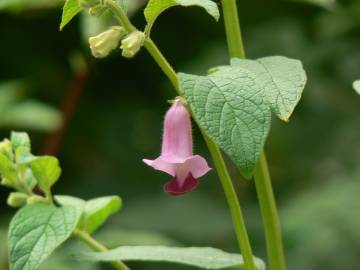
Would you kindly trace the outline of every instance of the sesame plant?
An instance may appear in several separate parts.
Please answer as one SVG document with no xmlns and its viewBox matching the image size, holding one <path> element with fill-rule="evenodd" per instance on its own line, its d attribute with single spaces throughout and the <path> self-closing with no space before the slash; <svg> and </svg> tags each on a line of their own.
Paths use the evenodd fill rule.
<svg viewBox="0 0 360 270">
<path fill-rule="evenodd" d="M 35 270 L 57 248 L 71 237 L 79 239 L 94 251 L 75 255 L 80 260 L 109 262 L 115 269 L 128 270 L 127 261 L 153 261 L 184 264 L 205 269 L 219 269 L 232 267 L 236 269 L 259 270 L 267 268 L 271 270 L 285 270 L 286 266 L 279 220 L 264 148 L 270 129 L 272 116 L 288 122 L 300 98 L 306 82 L 306 75 L 300 61 L 282 56 L 265 56 L 259 59 L 246 59 L 240 29 L 236 0 L 222 0 L 218 3 L 208 0 L 149 0 L 144 10 L 146 25 L 143 29 L 136 29 L 127 15 L 127 0 L 67 0 L 64 5 L 60 29 L 63 29 L 79 12 L 88 12 L 98 19 L 106 13 L 111 13 L 117 22 L 105 31 L 89 39 L 91 53 L 96 58 L 105 58 L 111 53 L 121 52 L 124 58 L 133 58 L 141 50 L 147 50 L 172 84 L 174 97 L 164 119 L 161 154 L 155 159 L 143 159 L 144 164 L 169 175 L 169 180 L 164 186 L 164 191 L 173 196 L 178 196 L 192 191 L 200 185 L 200 178 L 211 171 L 217 173 L 229 207 L 239 248 L 239 254 L 231 254 L 215 248 L 207 247 L 125 246 L 109 250 L 91 235 L 121 208 L 121 199 L 117 196 L 109 196 L 88 200 L 62 195 L 53 195 L 52 188 L 62 175 L 59 161 L 54 156 L 38 156 L 31 152 L 31 143 L 27 133 L 14 132 L 0 144 L 0 171 L 2 178 L 1 184 L 15 190 L 8 196 L 8 206 L 20 208 L 11 221 L 8 234 L 10 270 Z M 196 6 L 202 8 L 214 19 L 224 21 L 229 54 L 229 62 L 209 69 L 207 75 L 189 74 L 175 71 L 152 39 L 151 34 L 157 18 L 168 9 L 177 6 Z M 240 181 L 230 177 L 224 158 L 225 154 L 230 157 L 245 178 L 254 182 L 262 215 L 267 249 L 267 263 L 254 256 L 238 197 L 233 186 L 233 181 Z M 192 122 L 198 126 L 207 145 L 212 160 L 193 153 Z M 353 85 L 358 90 L 358 83 Z"/>
</svg>

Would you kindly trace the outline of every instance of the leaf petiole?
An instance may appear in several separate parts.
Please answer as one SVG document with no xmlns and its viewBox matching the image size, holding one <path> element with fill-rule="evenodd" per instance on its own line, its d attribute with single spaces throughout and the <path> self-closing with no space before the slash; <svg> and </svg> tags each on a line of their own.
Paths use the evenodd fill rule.
<svg viewBox="0 0 360 270">
<path fill-rule="evenodd" d="M 100 252 L 105 252 L 109 250 L 102 244 L 95 239 L 89 234 L 85 232 L 78 229 L 75 229 L 73 232 L 73 236 L 77 238 L 83 242 L 95 251 Z M 120 270 L 130 270 L 123 262 L 119 260 L 120 261 L 115 261 L 111 262 L 111 264 L 115 269 Z"/>
</svg>

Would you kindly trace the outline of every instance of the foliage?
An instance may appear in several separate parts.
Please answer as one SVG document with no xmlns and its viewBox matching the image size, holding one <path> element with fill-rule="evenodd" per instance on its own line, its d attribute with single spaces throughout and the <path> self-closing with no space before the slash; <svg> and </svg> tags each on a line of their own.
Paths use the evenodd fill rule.
<svg viewBox="0 0 360 270">
<path fill-rule="evenodd" d="M 118 196 L 98 198 L 86 202 L 80 199 L 72 197 L 58 197 L 61 207 L 54 205 L 51 189 L 60 176 L 61 170 L 58 159 L 51 156 L 35 156 L 31 154 L 31 145 L 29 137 L 26 133 L 13 132 L 10 140 L 5 139 L 2 143 L 0 158 L 0 173 L 2 177 L 2 184 L 17 190 L 8 196 L 8 204 L 13 207 L 22 207 L 11 221 L 8 235 L 9 247 L 9 258 L 11 270 L 37 270 L 43 261 L 58 247 L 64 242 L 77 230 L 87 233 L 91 233 L 98 229 L 108 218 L 112 214 L 120 210 L 121 200 Z M 36 183 L 43 192 L 44 197 L 33 192 Z"/>
<path fill-rule="evenodd" d="M 78 13 L 82 11 L 82 9 L 79 4 L 77 0 L 67 0 L 63 8 L 63 13 L 60 26 L 60 30 L 62 30 Z"/>
<path fill-rule="evenodd" d="M 295 59 L 302 59 L 309 78 L 306 92 L 292 121 L 286 127 L 274 118 L 267 145 L 275 191 L 279 197 L 278 204 L 281 208 L 289 270 L 338 269 L 357 269 L 358 253 L 358 219 L 353 215 L 358 201 L 356 197 L 358 173 L 352 173 L 360 163 L 358 136 L 359 101 L 351 88 L 351 82 L 359 76 L 358 50 L 359 24 L 357 16 L 360 4 L 356 1 L 315 1 L 261 2 L 263 1 L 242 1 L 240 10 L 248 56 L 254 59 L 268 55 L 282 54 Z M 154 244 L 184 246 L 216 246 L 226 250 L 234 250 L 234 237 L 224 202 L 220 198 L 221 192 L 214 173 L 205 178 L 197 193 L 173 200 L 160 194 L 161 180 L 147 169 L 139 169 L 140 157 L 154 154 L 158 149 L 158 137 L 166 99 L 171 99 L 168 84 L 163 82 L 163 76 L 144 53 L 131 62 L 114 58 L 91 64 L 96 78 L 91 80 L 68 130 L 59 157 L 64 168 L 63 180 L 54 187 L 62 193 L 70 193 L 89 198 L 120 191 L 126 196 L 126 206 L 122 215 L 114 217 L 96 237 L 109 246 Z M 2 80 L 30 75 L 30 82 L 46 82 L 31 94 L 31 100 L 45 100 L 47 104 L 58 103 L 72 75 L 68 63 L 68 56 L 74 51 L 83 51 L 85 56 L 90 51 L 80 44 L 77 32 L 84 33 L 85 27 L 95 30 L 84 18 L 100 23 L 99 18 L 81 14 L 81 21 L 74 21 L 74 25 L 62 33 L 56 33 L 59 12 L 48 12 L 45 8 L 59 7 L 61 3 L 53 1 L 34 6 L 25 5 L 34 1 L 25 1 L 15 7 L 17 1 L 2 1 L 1 6 L 7 3 L 6 11 L 24 11 L 18 18 L 1 13 L 3 45 L 0 55 L 3 62 Z M 152 34 L 174 66 L 187 73 L 202 74 L 206 67 L 225 65 L 228 60 L 220 26 L 207 27 L 207 18 L 200 9 L 189 9 L 185 17 L 182 9 L 174 9 L 160 19 L 163 27 Z M 38 126 L 35 130 L 52 131 L 58 120 L 46 120 L 46 112 L 37 112 L 33 103 L 27 103 L 18 126 L 13 120 L 18 119 L 17 113 L 4 116 L 23 101 L 21 92 L 11 106 L 1 107 L 4 122 L 0 122 L 4 131 L 9 128 L 26 129 Z M 236 186 L 243 204 L 255 253 L 264 257 L 261 224 L 251 183 L 238 182 Z M 80 263 L 69 260 L 69 253 L 78 253 L 84 250 L 83 245 L 74 250 L 67 249 L 70 242 L 56 252 L 42 265 L 42 269 L 100 269 L 98 265 Z M 14 168 L 33 159 L 26 151 L 19 151 L 17 158 L 0 157 L 0 170 L 15 180 Z M 44 135 L 32 132 L 33 148 L 40 153 Z M 199 132 L 195 130 L 194 134 L 197 151 L 206 154 Z M 163 269 L 162 265 L 134 263 L 135 269 Z M 37 181 L 27 164 L 26 181 L 31 188 Z M 32 42 L 26 50 L 19 47 L 30 33 Z M 106 21 L 102 28 L 84 36 L 96 35 L 115 22 Z M 303 6 L 300 2 L 310 2 L 322 7 L 331 8 L 332 12 L 312 6 Z M 155 231 L 155 236 L 139 232 L 132 228 Z M 233 178 L 242 178 L 229 162 Z M 1 211 L 1 224 L 4 228 L 8 216 Z M 136 25 L 142 24 L 141 12 L 133 19 Z M 335 178 L 348 170 L 347 177 Z M 0 262 L 0 268 L 6 264 L 4 257 Z M 171 269 L 185 269 L 172 264 Z M 8 99 L 0 96 L 0 104 Z M 6 198 L 2 188 L 0 198 Z M 147 243 L 148 237 L 157 243 Z M 55 195 L 54 204 L 60 204 Z M 43 128 L 48 122 L 51 128 Z"/>
<path fill-rule="evenodd" d="M 52 206 L 39 203 L 26 206 L 17 213 L 10 224 L 9 233 L 10 265 L 12 270 L 25 270 L 23 269 L 33 270 L 38 269 L 40 265 L 53 251 L 57 247 L 69 238 L 77 223 L 80 216 L 74 207 L 65 207 L 59 208 Z"/>
<path fill-rule="evenodd" d="M 150 246 L 138 246 L 134 247 L 128 246 L 124 246 L 104 253 L 86 253 L 79 256 L 79 259 L 83 260 L 98 261 L 114 261 L 118 259 L 126 261 L 143 261 L 164 262 L 168 262 L 194 266 L 205 269 L 222 269 L 232 267 L 239 267 L 243 270 L 243 259 L 240 255 L 226 253 L 220 250 L 212 248 L 202 248 L 196 247 L 184 248 L 172 247 Z M 257 260 L 257 270 L 265 270 L 265 265 L 261 260 Z"/>
<path fill-rule="evenodd" d="M 81 209 L 83 213 L 80 220 L 78 228 L 89 233 L 93 233 L 107 220 L 109 216 L 119 211 L 121 207 L 121 199 L 116 196 L 112 196 L 97 198 L 88 201 L 84 201 L 80 199 L 72 197 L 66 196 L 56 196 L 56 200 L 62 205 L 74 206 Z"/>
<path fill-rule="evenodd" d="M 270 128 L 270 108 L 283 120 L 287 121 L 299 100 L 306 81 L 306 77 L 300 62 L 282 57 L 267 57 L 255 61 L 249 60 L 233 59 L 231 65 L 215 68 L 207 77 L 184 74 L 179 74 L 180 80 L 180 86 L 196 116 L 199 123 L 215 142 L 231 156 L 246 177 L 251 177 L 264 144 Z"/>
</svg>

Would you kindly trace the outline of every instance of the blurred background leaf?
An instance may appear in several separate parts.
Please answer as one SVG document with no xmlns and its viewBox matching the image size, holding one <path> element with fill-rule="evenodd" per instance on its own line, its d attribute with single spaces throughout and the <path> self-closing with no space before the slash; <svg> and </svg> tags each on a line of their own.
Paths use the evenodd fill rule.
<svg viewBox="0 0 360 270">
<path fill-rule="evenodd" d="M 12 81 L 0 83 L 0 128 L 10 128 L 24 130 L 52 131 L 59 127 L 61 122 L 61 114 L 57 109 L 44 103 L 30 99 L 25 99 L 24 94 L 26 94 L 26 81 Z"/>
<path fill-rule="evenodd" d="M 293 0 L 291 1 L 296 1 L 309 4 L 314 5 L 325 8 L 331 10 L 335 8 L 337 3 L 336 4 L 336 0 Z"/>
<path fill-rule="evenodd" d="M 282 216 L 284 220 L 285 235 L 288 241 L 289 259 L 294 270 L 301 269 L 326 269 L 330 270 L 341 269 L 354 269 L 360 255 L 360 232 L 358 229 L 360 226 L 360 217 L 357 213 L 360 209 L 360 200 L 356 199 L 360 191 L 360 171 L 355 173 L 339 176 L 334 179 L 326 186 L 320 187 L 310 190 L 294 199 L 283 211 Z M 342 253 L 342 260 L 330 259 L 338 253 Z M 311 258 L 311 260 L 305 260 L 302 258 Z"/>
</svg>

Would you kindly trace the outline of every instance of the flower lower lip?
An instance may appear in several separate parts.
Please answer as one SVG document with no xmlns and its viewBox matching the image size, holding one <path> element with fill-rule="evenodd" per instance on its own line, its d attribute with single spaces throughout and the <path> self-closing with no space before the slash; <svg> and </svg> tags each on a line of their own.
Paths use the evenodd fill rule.
<svg viewBox="0 0 360 270">
<path fill-rule="evenodd" d="M 194 189 L 199 185 L 199 181 L 197 179 L 193 177 L 191 173 L 189 173 L 189 174 L 182 185 L 180 185 L 178 180 L 175 178 L 172 180 L 166 183 L 164 187 L 164 191 L 174 196 L 177 196 L 182 195 L 193 190 Z"/>
</svg>

